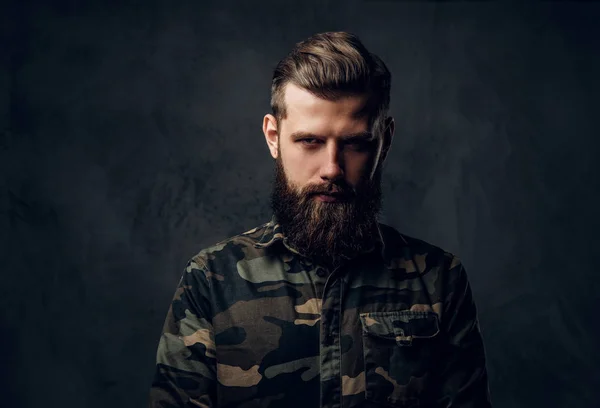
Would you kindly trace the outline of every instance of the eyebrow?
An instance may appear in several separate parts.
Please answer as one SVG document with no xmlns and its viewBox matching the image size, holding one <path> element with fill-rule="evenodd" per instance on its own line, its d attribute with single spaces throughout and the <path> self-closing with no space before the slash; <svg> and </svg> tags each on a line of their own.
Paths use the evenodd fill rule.
<svg viewBox="0 0 600 408">
<path fill-rule="evenodd" d="M 372 132 L 364 131 L 366 132 L 360 132 L 348 134 L 341 137 L 341 140 L 346 141 L 358 140 L 362 140 L 369 141 L 374 139 Z M 300 131 L 296 131 L 291 134 L 291 139 L 296 140 L 303 138 L 318 138 L 322 139 L 327 137 L 308 132 Z"/>
</svg>

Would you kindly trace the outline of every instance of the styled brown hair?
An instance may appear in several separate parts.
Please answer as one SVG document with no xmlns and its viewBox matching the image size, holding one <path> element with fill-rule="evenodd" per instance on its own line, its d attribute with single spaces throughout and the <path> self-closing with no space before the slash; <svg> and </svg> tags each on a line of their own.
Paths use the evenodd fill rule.
<svg viewBox="0 0 600 408">
<path fill-rule="evenodd" d="M 332 101 L 342 96 L 369 94 L 367 107 L 373 132 L 377 135 L 381 134 L 389 107 L 390 98 L 391 74 L 383 61 L 377 56 L 369 52 L 356 35 L 346 32 L 326 32 L 316 34 L 296 44 L 290 53 L 280 61 L 274 72 L 271 88 L 271 109 L 279 125 L 286 116 L 286 107 L 284 101 L 285 84 L 291 83 L 308 91 L 318 97 Z"/>
</svg>

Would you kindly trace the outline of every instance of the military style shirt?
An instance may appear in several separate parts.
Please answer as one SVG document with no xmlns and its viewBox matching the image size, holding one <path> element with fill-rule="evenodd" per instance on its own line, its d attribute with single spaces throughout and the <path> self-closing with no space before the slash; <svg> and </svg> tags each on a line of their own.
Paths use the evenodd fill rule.
<svg viewBox="0 0 600 408">
<path fill-rule="evenodd" d="M 314 263 L 290 246 L 274 216 L 270 222 L 201 251 L 188 262 L 169 309 L 158 348 L 156 370 L 150 394 L 150 407 L 284 407 L 288 408 L 415 407 L 490 408 L 485 354 L 474 302 L 464 267 L 456 256 L 421 240 L 407 236 L 384 224 L 378 224 L 379 236 L 375 247 L 332 270 Z"/>
</svg>

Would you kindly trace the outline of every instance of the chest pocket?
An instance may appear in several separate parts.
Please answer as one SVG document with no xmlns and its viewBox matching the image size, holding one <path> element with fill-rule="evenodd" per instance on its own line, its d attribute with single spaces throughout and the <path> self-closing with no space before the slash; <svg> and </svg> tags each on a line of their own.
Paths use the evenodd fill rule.
<svg viewBox="0 0 600 408">
<path fill-rule="evenodd" d="M 428 388 L 436 360 L 436 350 L 440 331 L 438 316 L 433 312 L 406 311 L 361 313 L 362 334 L 365 371 L 365 398 L 372 402 L 394 407 L 422 407 L 427 405 L 427 400 L 431 395 Z"/>
</svg>

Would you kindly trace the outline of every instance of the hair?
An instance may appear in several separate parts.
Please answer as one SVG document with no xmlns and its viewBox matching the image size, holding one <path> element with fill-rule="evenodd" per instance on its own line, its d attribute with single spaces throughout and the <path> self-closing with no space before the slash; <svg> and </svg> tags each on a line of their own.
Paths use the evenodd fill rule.
<svg viewBox="0 0 600 408">
<path fill-rule="evenodd" d="M 271 88 L 271 109 L 279 125 L 287 116 L 284 96 L 285 87 L 289 82 L 306 90 L 318 97 L 333 101 L 343 96 L 354 95 L 369 95 L 367 106 L 370 125 L 377 136 L 382 133 L 390 101 L 391 74 L 383 61 L 377 56 L 369 52 L 357 36 L 347 32 L 326 32 L 316 34 L 296 44 L 290 53 L 278 63 L 274 72 Z"/>
</svg>

